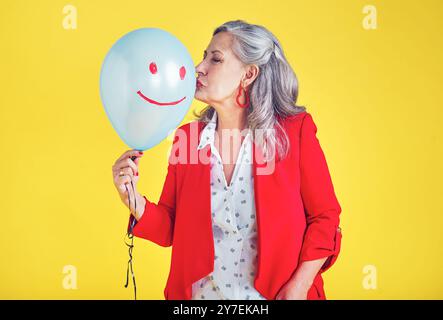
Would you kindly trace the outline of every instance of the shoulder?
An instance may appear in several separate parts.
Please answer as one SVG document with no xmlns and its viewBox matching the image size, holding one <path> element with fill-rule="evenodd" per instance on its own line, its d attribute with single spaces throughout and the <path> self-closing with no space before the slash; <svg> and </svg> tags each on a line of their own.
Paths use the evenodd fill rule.
<svg viewBox="0 0 443 320">
<path fill-rule="evenodd" d="M 287 117 L 280 121 L 283 127 L 292 134 L 295 134 L 300 132 L 308 127 L 312 127 L 313 124 L 315 126 L 312 115 L 308 112 L 304 111 L 302 112 L 292 116 Z"/>
<path fill-rule="evenodd" d="M 290 124 L 298 123 L 302 122 L 306 120 L 312 120 L 312 114 L 306 111 L 304 111 L 294 115 L 290 116 L 283 119 L 282 122 Z"/>
</svg>

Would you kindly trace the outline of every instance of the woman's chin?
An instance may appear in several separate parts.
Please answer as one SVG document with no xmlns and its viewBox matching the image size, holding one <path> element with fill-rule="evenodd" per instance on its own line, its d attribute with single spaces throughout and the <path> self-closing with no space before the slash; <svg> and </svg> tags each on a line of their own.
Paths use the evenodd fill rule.
<svg viewBox="0 0 443 320">
<path fill-rule="evenodd" d="M 204 103 L 208 103 L 207 100 L 202 97 L 201 96 L 197 91 L 194 96 L 194 99 Z"/>
</svg>

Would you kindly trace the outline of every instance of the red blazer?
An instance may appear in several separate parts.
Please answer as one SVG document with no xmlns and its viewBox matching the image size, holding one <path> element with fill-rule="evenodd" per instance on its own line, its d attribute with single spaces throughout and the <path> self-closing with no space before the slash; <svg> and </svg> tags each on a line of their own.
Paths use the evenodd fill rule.
<svg viewBox="0 0 443 320">
<path fill-rule="evenodd" d="M 331 267 L 336 260 L 340 250 L 341 238 L 341 230 L 339 226 L 339 217 L 341 209 L 336 197 L 325 157 L 316 135 L 317 129 L 310 113 L 304 112 L 287 118 L 281 122 L 285 129 L 290 140 L 290 154 L 281 161 L 277 155 L 273 174 L 257 174 L 258 168 L 270 165 L 263 162 L 263 153 L 259 146 L 253 143 L 253 162 L 254 184 L 258 240 L 258 263 L 254 287 L 268 300 L 274 299 L 281 288 L 291 277 L 299 264 L 304 261 L 328 257 L 315 279 L 308 293 L 308 299 L 326 299 L 321 274 Z M 169 157 L 167 174 L 158 205 L 147 199 L 144 213 L 131 232 L 134 236 L 146 239 L 164 247 L 172 246 L 171 266 L 164 294 L 166 300 L 191 300 L 193 283 L 211 272 L 214 266 L 214 250 L 210 196 L 210 164 L 199 160 L 192 163 L 190 158 L 198 154 L 198 158 L 210 156 L 210 146 L 197 150 L 201 131 L 205 124 L 197 120 L 179 127 L 182 133 L 186 133 L 186 148 L 174 151 L 175 143 L 184 136 L 175 132 L 174 144 Z M 177 164 L 176 156 L 187 160 Z M 130 214 L 128 229 L 134 219 Z"/>
</svg>

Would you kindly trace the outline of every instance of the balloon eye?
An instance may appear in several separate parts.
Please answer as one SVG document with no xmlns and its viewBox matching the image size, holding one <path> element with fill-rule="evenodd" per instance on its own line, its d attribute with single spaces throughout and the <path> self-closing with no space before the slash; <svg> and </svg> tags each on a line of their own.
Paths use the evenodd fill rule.
<svg viewBox="0 0 443 320">
<path fill-rule="evenodd" d="M 181 80 L 183 80 L 186 74 L 186 70 L 184 66 L 183 65 L 180 69 L 180 72 L 179 70 Z"/>
<path fill-rule="evenodd" d="M 151 63 L 150 63 L 149 67 L 150 71 L 152 74 L 156 74 L 157 72 L 157 67 L 155 63 L 153 62 Z"/>
</svg>

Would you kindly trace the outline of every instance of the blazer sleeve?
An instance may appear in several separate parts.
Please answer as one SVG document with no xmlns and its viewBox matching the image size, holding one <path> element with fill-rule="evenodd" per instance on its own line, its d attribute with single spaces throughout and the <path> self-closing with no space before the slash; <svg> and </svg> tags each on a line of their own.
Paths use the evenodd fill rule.
<svg viewBox="0 0 443 320">
<path fill-rule="evenodd" d="M 150 201 L 144 196 L 146 203 L 143 214 L 137 222 L 136 218 L 131 214 L 130 214 L 127 232 L 132 234 L 137 237 L 149 240 L 163 247 L 168 247 L 172 245 L 175 219 L 176 205 L 176 161 L 172 162 L 173 152 L 171 152 L 169 156 L 167 172 L 160 198 L 157 204 Z M 177 133 L 174 137 L 174 144 L 178 138 Z M 131 233 L 131 226 L 134 222 L 134 225 Z"/>
<path fill-rule="evenodd" d="M 307 224 L 300 256 L 300 262 L 328 257 L 319 272 L 324 272 L 332 266 L 336 260 L 340 251 L 341 241 L 341 228 L 339 228 L 341 208 L 336 197 L 325 157 L 316 134 L 317 128 L 311 116 L 308 112 L 303 121 L 301 126 L 300 141 L 300 158 L 301 194 L 304 206 Z"/>
</svg>

